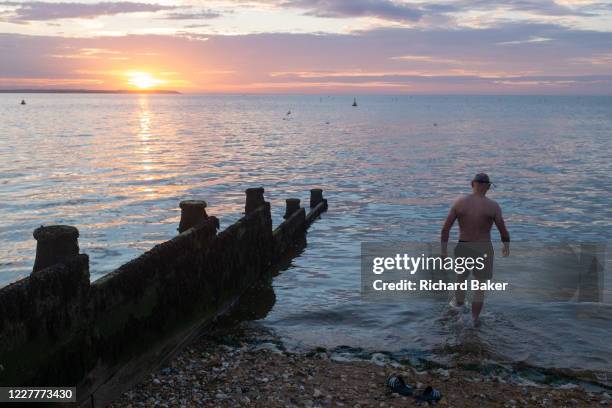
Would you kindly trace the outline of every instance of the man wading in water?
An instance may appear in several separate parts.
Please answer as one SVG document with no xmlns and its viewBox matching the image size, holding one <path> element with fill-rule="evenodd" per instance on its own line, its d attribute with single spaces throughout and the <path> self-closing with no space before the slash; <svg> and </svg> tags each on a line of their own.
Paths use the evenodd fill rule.
<svg viewBox="0 0 612 408">
<path fill-rule="evenodd" d="M 492 278 L 493 269 L 493 257 L 494 253 L 490 233 L 494 222 L 498 229 L 503 243 L 503 249 L 502 253 L 504 257 L 509 256 L 509 247 L 510 237 L 503 220 L 501 207 L 494 201 L 485 196 L 491 185 L 491 181 L 486 173 L 478 173 L 471 182 L 472 194 L 460 197 L 455 201 L 450 210 L 441 232 L 441 241 L 442 257 L 448 257 L 447 248 L 450 230 L 457 218 L 459 222 L 459 241 L 455 249 L 455 258 L 462 257 L 469 257 L 474 258 L 485 257 L 485 267 L 481 270 L 473 269 L 474 277 L 481 282 L 486 282 Z M 478 324 L 478 318 L 482 309 L 484 300 L 484 290 L 475 290 L 472 305 L 472 316 L 474 323 Z M 453 306 L 459 307 L 463 306 L 465 299 L 465 290 L 457 289 Z M 470 274 L 469 270 L 461 274 L 457 274 L 457 282 L 465 282 Z"/>
</svg>

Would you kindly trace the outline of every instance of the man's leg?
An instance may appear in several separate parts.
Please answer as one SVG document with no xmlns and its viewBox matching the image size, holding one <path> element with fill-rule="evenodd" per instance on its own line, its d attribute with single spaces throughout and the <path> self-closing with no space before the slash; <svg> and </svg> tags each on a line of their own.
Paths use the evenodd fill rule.
<svg viewBox="0 0 612 408">
<path fill-rule="evenodd" d="M 462 289 L 458 288 L 455 292 L 455 302 L 457 306 L 462 306 L 465 302 L 466 291 Z M 462 283 L 466 281 L 468 277 L 468 273 L 466 272 L 462 274 L 456 274 L 456 283 Z"/>
<path fill-rule="evenodd" d="M 458 288 L 455 292 L 455 306 L 463 306 L 465 302 L 466 292 L 465 290 Z M 454 251 L 454 255 L 455 259 L 458 258 L 467 256 L 465 246 L 463 243 L 459 242 L 455 247 Z M 462 283 L 466 282 L 468 277 L 470 273 L 468 271 L 464 271 L 464 273 L 459 274 L 458 272 L 456 275 L 456 283 Z"/>
<path fill-rule="evenodd" d="M 474 292 L 473 290 L 472 312 L 472 317 L 474 321 L 475 322 L 479 321 L 478 320 L 484 304 L 484 300 L 485 294 L 483 290 L 475 290 Z"/>
<path fill-rule="evenodd" d="M 479 246 L 477 256 L 482 256 L 486 257 L 485 266 L 484 270 L 474 274 L 474 278 L 478 279 L 479 283 L 485 283 L 491 279 L 493 275 L 493 264 L 494 252 L 491 243 L 487 243 Z M 473 321 L 477 323 L 484 305 L 485 292 L 482 290 L 475 290 L 473 294 L 472 313 Z"/>
</svg>

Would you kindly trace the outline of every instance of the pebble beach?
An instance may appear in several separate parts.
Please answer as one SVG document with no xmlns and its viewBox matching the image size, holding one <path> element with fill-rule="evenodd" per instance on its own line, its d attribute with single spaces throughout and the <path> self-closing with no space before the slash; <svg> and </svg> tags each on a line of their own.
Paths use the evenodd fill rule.
<svg viewBox="0 0 612 408">
<path fill-rule="evenodd" d="M 306 353 L 285 352 L 270 333 L 262 333 L 262 329 L 252 325 L 242 325 L 241 327 L 213 332 L 196 340 L 159 370 L 149 375 L 141 382 L 118 398 L 111 407 L 281 407 L 405 407 L 430 405 L 414 398 L 392 393 L 385 385 L 385 380 L 393 374 L 402 376 L 418 396 L 428 384 L 441 391 L 442 399 L 435 405 L 445 407 L 579 407 L 612 406 L 612 400 L 607 392 L 590 393 L 579 386 L 555 387 L 518 384 L 504 379 L 461 369 L 442 369 L 420 370 L 413 367 L 372 361 L 342 361 L 326 350 L 319 349 Z"/>
</svg>

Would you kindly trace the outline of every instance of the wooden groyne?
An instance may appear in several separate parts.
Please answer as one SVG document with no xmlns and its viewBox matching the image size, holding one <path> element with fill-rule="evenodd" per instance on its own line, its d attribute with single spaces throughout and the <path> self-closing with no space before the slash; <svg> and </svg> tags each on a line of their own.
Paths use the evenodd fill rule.
<svg viewBox="0 0 612 408">
<path fill-rule="evenodd" d="M 77 386 L 77 398 L 81 406 L 103 406 L 141 375 L 167 358 L 218 316 L 228 311 L 244 291 L 258 280 L 293 247 L 304 240 L 306 230 L 321 213 L 328 209 L 320 189 L 312 189 L 308 214 L 297 199 L 288 199 L 284 222 L 273 230 L 269 203 L 264 200 L 264 188 L 246 189 L 245 216 L 219 233 L 219 219 L 207 214 L 205 201 L 192 200 L 180 202 L 181 217 L 178 236 L 155 247 L 94 282 L 90 282 L 88 255 L 79 253 L 77 228 L 67 226 L 51 226 L 38 228 L 33 234 L 38 243 L 35 264 L 31 275 L 0 289 L 0 386 Z"/>
</svg>

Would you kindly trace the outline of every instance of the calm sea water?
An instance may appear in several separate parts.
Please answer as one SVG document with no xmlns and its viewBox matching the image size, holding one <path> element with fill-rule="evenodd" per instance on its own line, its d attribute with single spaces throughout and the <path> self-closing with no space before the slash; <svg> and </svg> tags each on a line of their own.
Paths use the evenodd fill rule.
<svg viewBox="0 0 612 408">
<path fill-rule="evenodd" d="M 451 201 L 468 188 L 471 175 L 486 170 L 498 185 L 490 195 L 502 205 L 513 240 L 541 242 L 610 240 L 612 221 L 612 97 L 421 97 L 361 96 L 357 108 L 351 107 L 352 97 L 286 96 L 253 96 L 19 95 L 3 94 L 0 103 L 0 286 L 29 274 L 35 252 L 32 230 L 41 224 L 64 223 L 79 227 L 81 250 L 90 255 L 93 280 L 177 233 L 180 199 L 199 198 L 209 201 L 208 213 L 220 217 L 223 228 L 242 216 L 245 187 L 263 185 L 272 204 L 275 224 L 280 223 L 286 197 L 308 198 L 309 188 L 323 187 L 331 209 L 309 232 L 307 247 L 288 269 L 274 279 L 275 304 L 262 323 L 276 330 L 289 343 L 305 346 L 339 346 L 450 357 L 476 352 L 489 359 L 553 368 L 596 371 L 601 377 L 612 371 L 612 309 L 607 291 L 603 303 L 547 302 L 490 302 L 486 306 L 481 329 L 467 330 L 448 317 L 445 299 L 435 298 L 380 304 L 360 300 L 359 242 L 384 240 L 435 241 Z M 25 97 L 27 106 L 17 104 Z"/>
</svg>

